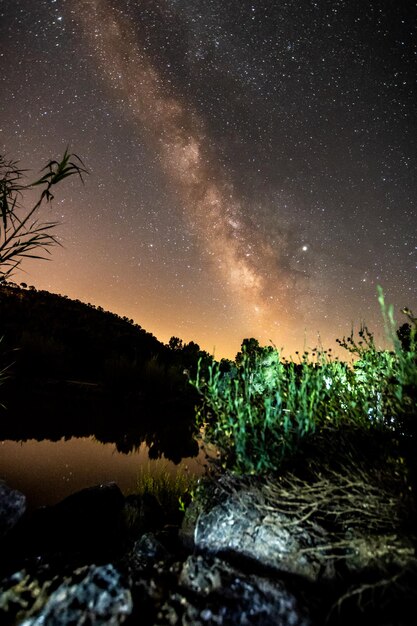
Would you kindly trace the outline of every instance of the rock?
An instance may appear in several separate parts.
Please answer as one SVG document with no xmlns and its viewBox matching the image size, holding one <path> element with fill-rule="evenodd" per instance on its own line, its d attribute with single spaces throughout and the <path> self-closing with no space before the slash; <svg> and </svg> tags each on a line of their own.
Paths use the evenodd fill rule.
<svg viewBox="0 0 417 626">
<path fill-rule="evenodd" d="M 52 553 L 81 554 L 87 555 L 91 563 L 97 558 L 110 560 L 109 555 L 119 549 L 124 537 L 124 521 L 123 514 L 125 499 L 118 486 L 114 482 L 84 489 L 69 496 L 54 506 L 44 507 L 37 510 L 22 524 L 17 534 L 13 538 L 13 550 L 27 555 L 34 554 L 44 555 Z"/>
<path fill-rule="evenodd" d="M 21 622 L 21 626 L 119 626 L 132 611 L 132 601 L 130 592 L 122 583 L 121 574 L 110 564 L 105 566 L 83 568 L 83 578 L 77 582 L 66 582 L 60 585 L 51 595 L 43 608 L 36 616 L 28 618 Z"/>
<path fill-rule="evenodd" d="M 276 571 L 300 576 L 310 581 L 337 580 L 341 574 L 366 575 L 371 570 L 384 576 L 384 572 L 411 569 L 416 567 L 415 539 L 404 532 L 404 515 L 394 494 L 384 492 L 361 476 L 343 475 L 335 473 L 310 484 L 292 476 L 282 482 L 223 475 L 194 501 L 187 511 L 181 531 L 181 536 L 186 546 L 232 560 L 237 557 L 244 557 Z"/>
<path fill-rule="evenodd" d="M 410 626 L 405 617 L 417 604 L 417 563 L 414 538 L 408 534 L 394 497 L 388 501 L 386 494 L 358 479 L 333 473 L 310 482 L 294 476 L 262 478 L 224 475 L 210 482 L 210 488 L 200 490 L 186 513 L 182 534 L 186 544 L 196 549 L 191 555 L 178 538 L 176 527 L 161 528 L 161 508 L 152 497 L 129 496 L 126 500 L 114 483 L 78 492 L 57 505 L 38 512 L 31 523 L 26 516 L 9 534 L 4 549 L 18 537 L 23 546 L 25 537 L 36 536 L 28 545 L 44 547 L 57 553 L 32 552 L 32 558 L 7 571 L 8 576 L 0 584 L 0 609 L 9 623 L 24 626 L 118 626 L 129 616 L 128 623 L 146 626 L 291 626 L 333 625 L 362 624 Z M 118 570 L 112 565 L 97 566 L 96 555 L 102 563 L 117 562 Z M 72 553 L 81 549 L 85 551 L 77 561 Z M 122 548 L 104 560 L 116 544 Z M 80 562 L 91 564 L 75 571 Z"/>
<path fill-rule="evenodd" d="M 205 490 L 199 493 L 186 513 L 181 535 L 185 545 L 192 546 L 205 558 L 220 559 L 234 569 L 244 586 L 232 584 L 234 603 L 239 595 L 245 599 L 246 584 L 256 585 L 252 590 L 254 606 L 262 606 L 257 594 L 262 587 L 257 581 L 267 579 L 274 589 L 277 579 L 285 582 L 284 592 L 293 592 L 296 598 L 302 598 L 318 625 L 329 619 L 331 624 L 367 623 L 408 625 L 406 616 L 411 609 L 414 613 L 417 599 L 417 574 L 416 541 L 410 530 L 400 499 L 393 490 L 385 491 L 363 473 L 356 476 L 353 472 L 345 474 L 333 472 L 308 482 L 291 474 L 277 478 L 237 477 L 225 474 L 210 482 Z M 224 588 L 228 583 L 221 567 L 196 568 L 194 562 L 189 562 L 182 573 L 182 584 L 200 596 L 212 597 L 214 590 Z M 223 620 L 210 604 L 208 608 L 216 618 L 212 623 L 226 624 Z M 200 614 L 193 613 L 193 619 L 182 623 L 206 623 Z M 293 615 L 302 615 L 295 610 Z"/>
<path fill-rule="evenodd" d="M 97 525 L 108 525 L 117 520 L 124 506 L 125 499 L 116 483 L 111 482 L 87 488 L 72 494 L 57 504 L 53 508 L 55 517 L 69 525 L 74 523 L 78 526 L 89 527 L 94 530 L 97 530 Z"/>
<path fill-rule="evenodd" d="M 203 557 L 201 555 L 188 557 L 183 566 L 179 579 L 180 590 L 161 608 L 161 616 L 170 617 L 179 612 L 179 604 L 183 607 L 182 619 L 179 623 L 196 626 L 226 626 L 237 624 L 241 626 L 308 626 L 311 622 L 297 600 L 280 581 L 272 581 L 264 577 L 253 575 L 246 575 L 218 558 Z"/>
<path fill-rule="evenodd" d="M 242 491 L 228 495 L 228 497 L 208 510 L 201 512 L 197 519 L 194 530 L 194 542 L 197 549 L 215 554 L 236 554 L 253 560 L 277 571 L 290 573 L 302 576 L 310 580 L 316 580 L 328 566 L 328 560 L 320 559 L 317 552 L 310 556 L 309 549 L 315 545 L 315 540 L 303 525 L 276 511 L 271 511 L 266 515 L 256 507 L 253 491 Z M 320 536 L 325 542 L 326 532 L 322 529 L 316 528 L 315 536 Z"/>
<path fill-rule="evenodd" d="M 168 551 L 166 549 L 156 537 L 153 533 L 146 533 L 135 543 L 134 550 L 135 553 L 148 561 L 155 561 L 167 559 L 169 555 Z"/>
<path fill-rule="evenodd" d="M 4 481 L 0 481 L 0 538 L 9 532 L 18 522 L 26 511 L 26 497 L 20 492 L 9 487 Z"/>
<path fill-rule="evenodd" d="M 124 560 L 129 570 L 134 577 L 136 577 L 141 573 L 152 568 L 158 563 L 162 561 L 168 561 L 170 555 L 165 547 L 157 538 L 154 533 L 146 533 L 137 541 L 135 543 L 129 553 Z"/>
<path fill-rule="evenodd" d="M 151 530 L 155 530 L 162 527 L 164 522 L 164 512 L 156 497 L 146 492 L 142 495 L 133 494 L 127 496 L 125 500 L 125 517 L 129 530 L 131 536 L 137 537 L 146 532 Z"/>
</svg>

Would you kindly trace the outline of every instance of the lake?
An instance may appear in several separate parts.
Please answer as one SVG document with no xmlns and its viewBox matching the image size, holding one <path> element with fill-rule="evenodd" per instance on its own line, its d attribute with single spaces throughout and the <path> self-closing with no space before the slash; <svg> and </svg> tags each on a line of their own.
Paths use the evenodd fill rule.
<svg viewBox="0 0 417 626">
<path fill-rule="evenodd" d="M 115 481 L 125 495 L 135 492 L 141 474 L 149 473 L 156 476 L 159 472 L 203 474 L 204 470 L 204 454 L 200 451 L 199 456 L 184 458 L 178 465 L 162 456 L 157 459 L 149 459 L 149 447 L 143 442 L 135 451 L 128 453 L 118 452 L 114 443 L 101 443 L 93 437 L 72 438 L 55 441 L 44 441 L 29 440 L 21 442 L 8 440 L 0 442 L 0 477 L 6 481 L 8 485 L 21 491 L 27 496 L 29 507 L 53 504 L 70 494 L 83 488 L 111 481 Z"/>
<path fill-rule="evenodd" d="M 124 401 L 123 396 L 112 395 L 100 390 L 71 385 L 61 381 L 38 382 L 14 379 L 3 387 L 1 399 L 6 408 L 0 408 L 0 478 L 25 494 L 31 507 L 52 504 L 80 489 L 114 480 L 126 495 L 137 490 L 138 480 L 142 474 L 189 472 L 201 475 L 204 471 L 205 457 L 196 440 L 195 410 L 192 402 L 179 396 L 174 402 L 172 397 L 165 397 L 162 393 L 143 406 L 133 401 Z"/>
</svg>

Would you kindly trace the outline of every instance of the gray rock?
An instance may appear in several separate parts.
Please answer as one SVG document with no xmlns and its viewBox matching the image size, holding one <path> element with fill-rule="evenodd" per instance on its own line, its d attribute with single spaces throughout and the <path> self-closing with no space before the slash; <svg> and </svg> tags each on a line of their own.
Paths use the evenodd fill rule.
<svg viewBox="0 0 417 626">
<path fill-rule="evenodd" d="M 198 626 L 209 625 L 225 626 L 235 624 L 242 626 L 307 626 L 311 623 L 296 599 L 284 586 L 280 581 L 272 581 L 267 578 L 254 575 L 246 575 L 218 558 L 209 558 L 200 556 L 189 556 L 183 566 L 179 579 L 180 588 L 184 589 L 188 596 L 190 592 L 200 599 L 200 603 L 194 602 L 181 603 L 185 606 L 182 623 Z M 164 608 L 168 612 L 168 602 Z"/>
<path fill-rule="evenodd" d="M 11 489 L 4 481 L 0 481 L 0 538 L 13 528 L 26 511 L 26 497 L 19 491 Z"/>
<path fill-rule="evenodd" d="M 166 559 L 168 556 L 168 552 L 166 549 L 157 538 L 154 533 L 150 532 L 145 534 L 134 544 L 134 550 L 136 554 L 147 560 L 153 561 Z"/>
<path fill-rule="evenodd" d="M 78 582 L 66 582 L 60 585 L 51 595 L 39 614 L 23 621 L 20 626 L 119 626 L 132 611 L 132 601 L 130 591 L 123 586 L 120 575 L 111 564 L 102 566 L 90 566 L 86 571 L 86 575 Z"/>
<path fill-rule="evenodd" d="M 317 580 L 328 565 L 328 559 L 319 560 L 318 551 L 309 551 L 315 545 L 312 535 L 301 524 L 276 511 L 271 511 L 266 515 L 254 505 L 254 494 L 249 491 L 241 491 L 230 495 L 225 500 L 206 511 L 202 511 L 198 517 L 194 530 L 194 543 L 198 549 L 215 554 L 232 552 L 254 560 L 267 567 L 271 567 L 278 571 L 300 575 L 310 580 Z M 321 536 L 325 542 L 325 532 L 321 529 L 316 529 L 315 536 Z"/>
<path fill-rule="evenodd" d="M 223 476 L 192 503 L 186 514 L 181 534 L 184 544 L 202 552 L 216 555 L 235 563 L 238 556 L 276 571 L 300 576 L 311 582 L 329 580 L 338 581 L 341 572 L 366 577 L 370 571 L 377 577 L 385 578 L 388 570 L 392 573 L 416 569 L 415 539 L 403 532 L 401 513 L 395 514 L 395 494 L 380 492 L 362 476 L 344 476 L 336 473 L 311 485 L 293 477 L 275 489 L 272 482 Z M 385 516 L 380 520 L 379 512 L 382 508 Z M 317 485 L 323 484 L 323 496 Z M 308 492 L 303 496 L 302 488 Z M 393 512 L 392 526 L 389 525 Z"/>
</svg>

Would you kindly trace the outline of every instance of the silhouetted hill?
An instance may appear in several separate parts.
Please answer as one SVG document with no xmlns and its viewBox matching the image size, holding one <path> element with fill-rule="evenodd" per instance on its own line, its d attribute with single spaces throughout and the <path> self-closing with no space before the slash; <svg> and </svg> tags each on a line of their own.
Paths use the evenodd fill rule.
<svg viewBox="0 0 417 626">
<path fill-rule="evenodd" d="M 3 338 L 0 347 L 1 368 L 8 365 L 9 378 L 1 388 L 0 400 L 6 403 L 9 411 L 26 409 L 30 411 L 34 407 L 50 415 L 55 412 L 90 416 L 95 412 L 107 412 L 117 410 L 118 415 L 152 414 L 153 417 L 171 412 L 178 413 L 195 405 L 196 397 L 184 374 L 184 369 L 194 370 L 200 355 L 206 356 L 195 343 L 184 344 L 175 337 L 168 346 L 163 344 L 133 321 L 89 304 L 45 291 L 5 283 L 0 285 L 0 334 Z"/>
<path fill-rule="evenodd" d="M 20 348 L 23 358 L 18 359 L 21 369 L 31 354 L 36 353 L 37 358 L 44 357 L 43 362 L 36 365 L 39 371 L 69 376 L 78 375 L 83 379 L 98 380 L 102 377 L 105 360 L 126 358 L 131 362 L 145 362 L 153 356 L 167 358 L 167 348 L 152 335 L 133 322 L 95 306 L 44 291 L 39 291 L 6 285 L 1 285 L 0 290 L 0 322 L 5 344 L 9 349 Z"/>
</svg>

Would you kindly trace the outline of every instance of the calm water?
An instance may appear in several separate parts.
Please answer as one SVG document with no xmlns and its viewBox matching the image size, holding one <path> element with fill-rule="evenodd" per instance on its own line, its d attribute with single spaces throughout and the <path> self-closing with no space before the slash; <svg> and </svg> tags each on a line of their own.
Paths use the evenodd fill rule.
<svg viewBox="0 0 417 626">
<path fill-rule="evenodd" d="M 22 442 L 8 440 L 0 442 L 0 478 L 5 480 L 10 486 L 23 492 L 27 497 L 29 507 L 51 504 L 82 488 L 114 480 L 125 495 L 134 492 L 141 474 L 146 473 L 157 474 L 162 471 L 200 474 L 204 472 L 204 456 L 201 451 L 197 457 L 184 459 L 177 465 L 163 457 L 155 460 L 149 458 L 147 445 L 143 443 L 134 451 L 127 454 L 117 451 L 115 444 L 98 442 L 94 437 L 73 438 L 56 441 L 42 441 L 30 440 Z"/>
</svg>

